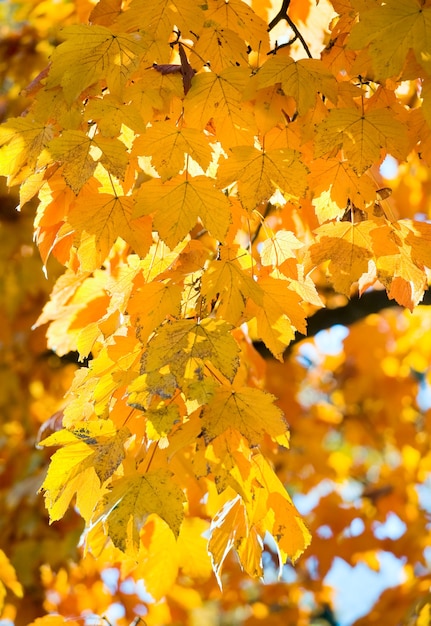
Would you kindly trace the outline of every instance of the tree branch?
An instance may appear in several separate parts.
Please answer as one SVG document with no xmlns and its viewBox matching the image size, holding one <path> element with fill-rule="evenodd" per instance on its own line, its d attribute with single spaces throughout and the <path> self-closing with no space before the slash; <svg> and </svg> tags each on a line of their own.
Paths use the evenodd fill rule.
<svg viewBox="0 0 431 626">
<path fill-rule="evenodd" d="M 290 0 L 283 0 L 282 5 L 279 11 L 276 15 L 271 21 L 268 26 L 268 32 L 272 30 L 278 23 L 284 19 L 286 20 L 288 19 L 287 12 L 290 4 Z"/>
<path fill-rule="evenodd" d="M 272 30 L 281 20 L 286 20 L 295 35 L 287 44 L 283 44 L 275 49 L 275 51 L 271 51 L 271 53 L 275 53 L 279 47 L 284 47 L 291 44 L 298 38 L 301 42 L 308 57 L 313 58 L 307 44 L 304 39 L 302 35 L 288 14 L 289 4 L 290 6 L 290 0 L 283 0 L 282 5 L 279 11 L 276 15 L 271 21 L 268 26 L 268 32 Z"/>
<path fill-rule="evenodd" d="M 307 44 L 306 43 L 302 35 L 293 22 L 289 16 L 286 16 L 286 19 L 289 25 L 297 37 L 298 37 L 302 44 L 306 53 L 309 58 L 313 58 Z"/>
</svg>

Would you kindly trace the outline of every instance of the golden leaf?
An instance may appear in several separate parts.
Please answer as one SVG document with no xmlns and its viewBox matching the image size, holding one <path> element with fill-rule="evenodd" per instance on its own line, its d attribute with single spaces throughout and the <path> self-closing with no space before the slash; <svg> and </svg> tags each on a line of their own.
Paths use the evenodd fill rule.
<svg viewBox="0 0 431 626">
<path fill-rule="evenodd" d="M 0 126 L 0 171 L 0 175 L 10 177 L 10 185 L 14 184 L 14 179 L 24 165 L 27 164 L 32 168 L 37 164 L 40 154 L 53 137 L 54 131 L 53 126 L 43 124 L 29 116 L 25 118 L 12 118 Z"/>
<path fill-rule="evenodd" d="M 189 155 L 206 171 L 211 161 L 213 153 L 207 137 L 196 129 L 192 128 L 179 128 L 168 122 L 160 122 L 155 124 L 135 140 L 131 154 L 151 156 L 153 165 L 161 177 L 162 181 L 168 180 L 186 168 L 185 156 Z"/>
<path fill-rule="evenodd" d="M 215 390 L 214 396 L 203 410 L 202 419 L 202 424 L 205 440 L 209 442 L 229 428 L 237 429 L 252 445 L 257 445 L 262 439 L 266 433 L 275 440 L 280 441 L 284 438 L 284 444 L 288 445 L 287 436 L 288 428 L 282 412 L 274 403 L 275 397 L 256 388 L 244 387 L 238 389 L 226 385 Z"/>
<path fill-rule="evenodd" d="M 413 49 L 417 60 L 427 73 L 431 73 L 431 56 L 429 52 L 431 45 L 430 31 L 431 27 L 431 7 L 424 6 L 416 0 L 391 0 L 361 12 L 359 22 L 353 26 L 347 45 L 351 49 L 360 49 L 368 45 L 374 71 L 376 78 L 383 80 L 390 77 L 398 77 L 408 56 L 409 50 Z"/>
<path fill-rule="evenodd" d="M 216 0 L 207 0 L 208 12 L 207 14 L 208 18 L 216 22 L 222 26 L 236 32 L 241 38 L 249 43 L 254 50 L 258 50 L 262 54 L 266 54 L 269 49 L 269 38 L 267 32 L 267 26 L 264 20 L 251 9 L 246 3 L 241 0 L 230 0 L 229 3 L 222 4 Z"/>
<path fill-rule="evenodd" d="M 125 82 L 128 76 L 138 65 L 146 49 L 142 42 L 139 34 L 114 33 L 106 27 L 98 25 L 81 25 L 67 26 L 62 32 L 65 41 L 56 48 L 52 57 L 52 65 L 48 78 L 47 87 L 51 88 L 60 85 L 63 89 L 66 101 L 70 104 L 87 88 L 102 79 L 106 80 L 110 93 L 121 97 Z"/>
<path fill-rule="evenodd" d="M 244 257 L 238 249 L 222 248 L 220 260 L 212 261 L 209 265 L 207 270 L 202 277 L 201 294 L 205 297 L 207 302 L 217 302 L 217 314 L 230 323 L 236 325 L 245 320 L 244 314 L 249 297 L 258 304 L 262 305 L 263 292 L 247 270 L 249 259 L 244 251 Z"/>
<path fill-rule="evenodd" d="M 284 94 L 294 98 L 297 104 L 298 112 L 302 115 L 315 105 L 317 94 L 319 92 L 329 98 L 333 103 L 337 103 L 338 87 L 336 79 L 319 59 L 302 59 L 295 62 L 291 57 L 280 52 L 270 57 L 262 66 L 257 73 L 251 80 L 255 90 L 271 86 L 277 83 L 281 83 Z"/>
<path fill-rule="evenodd" d="M 159 179 L 154 179 L 144 184 L 139 191 L 133 215 L 136 217 L 155 212 L 153 223 L 165 243 L 172 248 L 182 241 L 195 225 L 199 216 L 204 225 L 215 238 L 224 239 L 230 222 L 229 202 L 224 194 L 216 189 L 212 181 L 204 176 L 198 176 L 189 178 L 177 177 L 164 183 Z"/>
<path fill-rule="evenodd" d="M 372 242 L 370 233 L 376 226 L 375 222 L 368 220 L 357 224 L 345 222 L 332 223 L 322 226 L 315 231 L 318 236 L 318 242 L 311 246 L 309 251 L 311 262 L 316 265 L 329 260 L 328 267 L 335 289 L 344 294 L 349 295 L 353 283 L 368 271 L 368 260 L 373 257 Z"/>
<path fill-rule="evenodd" d="M 135 557 L 140 545 L 140 531 L 150 514 L 155 513 L 167 523 L 172 532 L 177 538 L 184 515 L 183 509 L 184 495 L 182 491 L 171 478 L 171 472 L 164 469 L 156 469 L 143 474 L 137 473 L 133 474 L 129 473 L 114 482 L 111 492 L 104 496 L 102 503 L 103 510 L 100 517 L 104 521 L 109 536 L 117 548 L 130 555 Z"/>
<path fill-rule="evenodd" d="M 118 237 L 122 237 L 132 248 L 136 253 L 143 257 L 148 253 L 152 240 L 151 218 L 133 219 L 132 215 L 134 204 L 133 199 L 128 196 L 119 196 L 100 193 L 98 194 L 86 194 L 69 214 L 69 222 L 75 231 L 79 241 L 78 256 L 81 262 L 81 267 L 85 270 L 92 270 L 101 265 L 108 255 Z"/>
<path fill-rule="evenodd" d="M 44 492 L 47 507 L 49 511 L 51 522 L 60 519 L 68 506 L 73 495 L 77 493 L 77 505 L 84 518 L 88 521 L 99 499 L 103 493 L 101 487 L 113 474 L 125 456 L 124 443 L 130 434 L 126 428 L 117 432 L 112 423 L 108 419 L 103 421 L 85 422 L 75 424 L 73 430 L 61 430 L 51 435 L 39 444 L 45 446 L 63 446 L 52 455 L 48 473 L 41 488 Z"/>
<path fill-rule="evenodd" d="M 218 74 L 211 72 L 205 72 L 198 74 L 193 78 L 192 85 L 184 101 L 184 115 L 187 125 L 203 130 L 212 118 L 216 127 L 217 137 L 225 148 L 242 145 L 252 145 L 255 125 L 250 104 L 242 101 L 242 95 L 249 73 L 247 68 L 230 67 L 223 70 Z"/>
<path fill-rule="evenodd" d="M 384 156 L 389 153 L 396 157 L 405 158 L 407 150 L 407 139 L 405 126 L 399 121 L 386 109 L 377 109 L 363 112 L 359 109 L 340 109 L 331 109 L 327 118 L 318 124 L 315 147 L 315 156 L 320 157 L 338 148 L 343 148 L 345 157 L 349 159 L 352 169 L 360 176 L 375 163 L 383 160 Z"/>
<path fill-rule="evenodd" d="M 293 232 L 284 230 L 283 229 L 278 231 L 270 238 L 266 239 L 263 243 L 261 251 L 261 260 L 263 265 L 266 266 L 272 265 L 278 267 L 286 260 L 290 258 L 295 258 L 295 254 L 293 250 L 302 248 L 304 244 L 297 239 Z"/>
<path fill-rule="evenodd" d="M 244 207 L 251 211 L 264 201 L 268 201 L 277 189 L 291 197 L 301 197 L 307 188 L 306 177 L 308 169 L 299 159 L 298 153 L 289 149 L 282 149 L 266 151 L 262 151 L 250 146 L 239 146 L 231 149 L 232 156 L 221 162 L 218 171 L 218 187 L 226 187 L 232 183 L 237 181 L 238 195 Z"/>
<path fill-rule="evenodd" d="M 142 364 L 144 371 L 149 372 L 159 370 L 168 365 L 181 386 L 183 379 L 203 379 L 203 369 L 206 362 L 210 362 L 224 376 L 232 382 L 239 365 L 239 346 L 230 333 L 232 326 L 223 321 L 210 318 L 206 318 L 198 322 L 191 320 L 180 320 L 164 324 L 150 341 L 147 349 L 143 356 Z"/>
<path fill-rule="evenodd" d="M 248 62 L 247 48 L 244 40 L 234 31 L 219 25 L 216 21 L 210 20 L 206 20 L 204 29 L 192 50 L 193 66 L 200 60 L 200 63 L 207 62 L 213 72 L 217 73 L 228 67 L 236 65 L 246 66 Z"/>
</svg>

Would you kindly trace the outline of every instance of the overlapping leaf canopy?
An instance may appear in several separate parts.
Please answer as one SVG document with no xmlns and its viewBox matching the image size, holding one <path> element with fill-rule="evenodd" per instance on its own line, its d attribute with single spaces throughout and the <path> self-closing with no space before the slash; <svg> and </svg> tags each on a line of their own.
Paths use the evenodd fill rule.
<svg viewBox="0 0 431 626">
<path fill-rule="evenodd" d="M 270 534 L 282 561 L 297 559 L 311 541 L 309 532 L 262 451 L 289 445 L 288 420 L 263 386 L 263 373 L 252 343 L 260 340 L 278 361 L 298 331 L 305 334 L 307 317 L 324 304 L 327 285 L 344 297 L 373 288 L 386 289 L 389 297 L 412 311 L 428 287 L 430 224 L 414 214 L 400 214 L 378 169 L 387 157 L 412 166 L 431 162 L 430 91 L 431 7 L 430 0 L 333 1 L 325 41 L 310 50 L 289 16 L 264 2 L 235 0 L 123 1 L 102 0 L 88 7 L 82 23 L 66 26 L 46 68 L 29 88 L 32 98 L 24 116 L 9 118 L 0 128 L 0 172 L 11 186 L 19 185 L 21 205 L 38 198 L 35 233 L 44 263 L 53 255 L 65 267 L 37 324 L 49 323 L 48 346 L 60 356 L 75 350 L 90 364 L 77 372 L 64 404 L 62 428 L 41 444 L 58 446 L 42 487 L 52 522 L 61 518 L 72 501 L 85 521 L 84 545 L 97 556 L 106 542 L 116 559 L 125 563 L 144 561 L 162 535 L 183 544 L 192 526 L 206 532 L 213 569 L 220 583 L 226 555 L 234 549 L 245 572 L 261 576 L 263 543 Z M 288 20 L 295 36 L 286 46 L 275 41 L 271 30 Z"/>
</svg>

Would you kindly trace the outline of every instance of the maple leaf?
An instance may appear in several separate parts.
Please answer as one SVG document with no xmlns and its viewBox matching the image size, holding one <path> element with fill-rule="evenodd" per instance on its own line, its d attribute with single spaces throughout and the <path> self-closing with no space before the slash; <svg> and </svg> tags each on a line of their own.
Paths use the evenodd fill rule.
<svg viewBox="0 0 431 626">
<path fill-rule="evenodd" d="M 278 188 L 287 195 L 294 197 L 303 196 L 307 186 L 306 182 L 307 168 L 299 159 L 299 154 L 287 148 L 267 151 L 260 151 L 250 145 L 231 148 L 232 156 L 221 162 L 218 171 L 218 186 L 225 187 L 237 181 L 238 195 L 243 205 L 250 211 L 254 209 L 263 202 L 268 200 Z"/>
<path fill-rule="evenodd" d="M 293 504 L 285 488 L 264 457 L 258 451 L 253 458 L 253 464 L 257 479 L 264 488 L 257 492 L 257 502 L 246 506 L 253 511 L 248 513 L 253 521 L 262 523 L 277 541 L 280 552 L 280 565 L 289 557 L 294 563 L 308 546 L 311 540 L 310 532 Z"/>
<path fill-rule="evenodd" d="M 149 515 L 155 513 L 166 522 L 174 535 L 178 536 L 184 513 L 183 509 L 184 495 L 182 491 L 171 478 L 172 473 L 165 469 L 156 469 L 143 474 L 137 472 L 118 479 L 114 482 L 111 492 L 105 496 L 102 501 L 103 510 L 99 518 L 104 520 L 108 534 L 115 546 L 124 552 L 133 556 L 137 553 L 140 543 L 140 531 Z"/>
<path fill-rule="evenodd" d="M 314 160 L 312 171 L 309 178 L 309 186 L 317 196 L 329 188 L 331 200 L 337 204 L 339 208 L 345 209 L 349 202 L 362 210 L 376 198 L 376 189 L 372 179 L 367 172 L 359 177 L 351 167 L 349 161 L 345 160 L 326 158 Z M 327 203 L 321 208 L 316 201 L 315 205 L 318 218 L 321 223 L 338 216 L 339 212 L 335 214 L 328 213 L 326 207 Z"/>
<path fill-rule="evenodd" d="M 108 255 L 117 238 L 122 237 L 141 257 L 146 255 L 152 242 L 151 220 L 145 217 L 137 219 L 132 218 L 134 207 L 133 198 L 126 196 L 120 196 L 101 193 L 86 195 L 85 209 L 80 204 L 69 214 L 68 221 L 80 239 L 78 253 L 83 269 L 92 270 L 99 266 Z"/>
<path fill-rule="evenodd" d="M 189 155 L 206 171 L 211 161 L 213 153 L 208 140 L 201 132 L 193 128 L 178 128 L 167 122 L 159 122 L 150 128 L 142 135 L 135 140 L 133 147 L 132 154 L 152 156 L 152 163 L 163 181 L 171 178 L 185 168 L 185 155 Z"/>
<path fill-rule="evenodd" d="M 400 73 L 405 63 L 409 50 L 413 49 L 417 61 L 429 75 L 431 68 L 431 57 L 426 51 L 430 49 L 431 43 L 429 34 L 431 26 L 431 7 L 424 6 L 416 0 L 391 0 L 361 12 L 359 22 L 353 26 L 347 45 L 352 49 L 360 49 L 368 45 L 375 77 L 383 80 L 392 76 L 397 77 Z"/>
<path fill-rule="evenodd" d="M 294 337 L 296 329 L 304 334 L 306 333 L 305 312 L 301 305 L 301 297 L 289 288 L 289 283 L 285 280 L 278 279 L 268 276 L 259 280 L 259 285 L 263 292 L 263 301 L 262 306 L 250 305 L 250 309 L 255 314 L 257 322 L 257 333 L 276 358 L 281 360 L 284 351 Z"/>
<path fill-rule="evenodd" d="M 172 31 L 174 25 L 186 33 L 190 31 L 196 33 L 200 31 L 205 18 L 205 14 L 201 6 L 194 4 L 192 6 L 188 0 L 157 0 L 149 4 L 144 0 L 132 0 L 129 6 L 120 16 L 115 22 L 124 30 L 141 30 L 153 34 L 154 39 L 167 41 Z"/>
<path fill-rule="evenodd" d="M 216 0 L 208 0 L 208 18 L 237 33 L 241 38 L 249 43 L 254 50 L 260 50 L 262 54 L 266 54 L 269 48 L 269 40 L 266 25 L 262 18 L 253 11 L 246 3 L 241 0 L 232 0 L 228 3 L 222 4 Z"/>
<path fill-rule="evenodd" d="M 199 216 L 213 236 L 219 239 L 224 239 L 230 222 L 229 203 L 225 195 L 216 189 L 212 181 L 204 176 L 194 177 L 176 177 L 163 183 L 158 179 L 154 179 L 144 184 L 136 196 L 136 203 L 133 215 L 137 217 L 155 212 L 153 220 L 154 226 L 167 245 L 172 248 L 182 241 L 194 226 Z"/>
<path fill-rule="evenodd" d="M 98 159 L 110 173 L 119 178 L 123 178 L 128 161 L 128 156 L 125 145 L 119 140 L 115 138 L 106 138 L 100 135 L 92 139 L 85 133 L 81 131 L 65 130 L 61 136 L 54 139 L 50 142 L 47 151 L 50 156 L 46 156 L 42 162 L 49 163 L 51 159 L 63 164 L 63 175 L 66 181 L 77 195 L 82 187 L 93 174 L 96 168 L 97 162 L 91 154 L 93 146 L 97 148 L 103 153 Z"/>
<path fill-rule="evenodd" d="M 257 389 L 247 387 L 237 388 L 226 385 L 215 390 L 214 396 L 203 410 L 202 417 L 202 427 L 204 435 L 206 441 L 210 441 L 229 428 L 235 428 L 253 445 L 257 445 L 262 439 L 265 433 L 269 434 L 273 439 L 286 446 L 288 445 L 287 426 L 283 415 L 279 408 L 274 405 L 274 396 Z"/>
<path fill-rule="evenodd" d="M 84 518 L 88 521 L 101 494 L 101 487 L 113 474 L 125 456 L 124 443 L 131 434 L 126 428 L 117 432 L 109 420 L 75 424 L 73 431 L 63 430 L 51 435 L 39 444 L 45 446 L 63 446 L 52 455 L 49 471 L 42 486 L 51 522 L 60 519 L 63 515 L 75 491 L 77 495 L 77 505 Z"/>
<path fill-rule="evenodd" d="M 132 71 L 136 69 L 146 49 L 142 43 L 139 34 L 114 33 L 105 26 L 97 25 L 82 25 L 69 26 L 62 30 L 62 35 L 65 40 L 54 52 L 52 58 L 52 64 L 48 78 L 47 87 L 52 88 L 59 85 L 63 88 L 64 96 L 67 103 L 71 104 L 87 88 L 102 79 L 106 81 L 111 94 L 121 97 L 126 80 Z"/>
<path fill-rule="evenodd" d="M 316 98 L 319 92 L 329 98 L 332 102 L 336 104 L 338 93 L 338 87 L 335 78 L 320 59 L 303 59 L 296 61 L 281 52 L 270 57 L 262 66 L 257 73 L 251 80 L 255 88 L 259 89 L 271 86 L 277 83 L 281 83 L 284 94 L 293 97 L 297 103 L 298 113 L 305 114 L 310 108 L 314 107 Z"/>
<path fill-rule="evenodd" d="M 218 139 L 225 148 L 237 145 L 248 145 L 253 144 L 253 133 L 249 131 L 255 127 L 251 106 L 242 101 L 242 94 L 248 78 L 248 68 L 229 67 L 224 69 L 218 74 L 211 72 L 204 72 L 196 75 L 193 80 L 191 88 L 184 101 L 184 115 L 187 125 L 203 130 L 212 119 L 215 125 Z"/>
<path fill-rule="evenodd" d="M 166 282 L 148 282 L 134 290 L 129 301 L 128 310 L 130 314 L 137 314 L 141 328 L 139 332 L 142 341 L 145 337 L 149 337 L 154 330 L 169 316 L 180 317 L 182 290 L 181 286 Z"/>
<path fill-rule="evenodd" d="M 263 265 L 267 266 L 271 265 L 276 266 L 280 266 L 286 260 L 290 258 L 295 258 L 295 254 L 293 250 L 302 248 L 303 244 L 297 239 L 293 232 L 281 229 L 274 234 L 271 238 L 266 239 L 263 243 L 261 251 L 261 260 Z"/>
<path fill-rule="evenodd" d="M 14 184 L 14 179 L 25 164 L 27 164 L 31 167 L 35 167 L 42 151 L 53 137 L 54 129 L 51 125 L 45 125 L 29 117 L 30 118 L 16 118 L 8 120 L 6 123 L 0 126 L 0 169 L 0 175 L 9 177 L 11 184 Z"/>
<path fill-rule="evenodd" d="M 382 226 L 371 233 L 377 257 L 375 261 L 378 279 L 387 287 L 388 296 L 412 311 L 422 298 L 426 287 L 426 276 L 423 264 L 418 258 L 418 253 L 423 250 L 428 261 L 429 259 L 426 245 L 424 241 L 418 242 L 408 224 L 400 222 L 395 226 L 388 224 Z M 408 242 L 412 243 L 416 250 L 414 257 L 411 248 Z M 426 230 L 429 238 L 429 231 L 424 224 Z"/>
<path fill-rule="evenodd" d="M 205 27 L 198 40 L 192 49 L 194 64 L 205 62 L 209 64 L 213 72 L 218 73 L 227 67 L 236 65 L 247 66 L 248 62 L 247 49 L 244 40 L 235 31 L 221 26 L 215 20 L 205 20 Z"/>
<path fill-rule="evenodd" d="M 363 112 L 359 109 L 332 109 L 327 118 L 320 123 L 317 128 L 315 155 L 320 157 L 337 148 L 342 148 L 345 156 L 349 159 L 352 169 L 359 175 L 363 174 L 373 163 L 381 161 L 388 153 L 400 158 L 405 158 L 407 143 L 405 128 L 402 123 L 395 119 L 387 109 L 377 109 Z"/>
<path fill-rule="evenodd" d="M 199 378 L 203 376 L 202 372 L 205 362 L 209 361 L 224 376 L 232 382 L 239 365 L 238 355 L 239 347 L 230 332 L 233 327 L 221 320 L 206 318 L 197 322 L 193 320 L 179 320 L 165 324 L 160 328 L 156 336 L 150 340 L 148 348 L 144 354 L 142 364 L 143 371 L 149 372 L 162 369 L 168 364 L 179 383 L 183 379 Z"/>
<path fill-rule="evenodd" d="M 97 122 L 98 129 L 103 136 L 114 138 L 119 135 L 123 124 L 132 130 L 137 133 L 145 132 L 145 124 L 141 115 L 137 108 L 129 104 L 127 105 L 118 97 L 111 94 L 105 94 L 103 98 L 92 98 L 87 104 L 85 110 L 86 116 L 89 122 Z"/>
<path fill-rule="evenodd" d="M 221 252 L 221 258 L 210 263 L 202 278 L 201 293 L 207 302 L 217 302 L 217 314 L 230 323 L 236 325 L 243 320 L 247 302 L 250 297 L 257 304 L 262 304 L 263 293 L 258 284 L 254 281 L 249 272 L 246 272 L 249 261 L 246 254 L 236 248 L 232 249 L 223 248 Z"/>
<path fill-rule="evenodd" d="M 238 553 L 242 567 L 252 576 L 259 576 L 263 575 L 262 556 L 263 540 L 258 536 L 254 527 L 249 528 L 245 508 L 241 499 L 238 495 L 236 498 L 228 502 L 215 516 L 210 529 L 210 538 L 208 547 L 218 584 L 222 589 L 221 574 L 224 561 L 229 552 L 235 548 Z"/>
<path fill-rule="evenodd" d="M 373 255 L 370 233 L 377 225 L 372 221 L 368 220 L 357 224 L 346 222 L 332 223 L 322 226 L 315 231 L 318 236 L 318 242 L 311 246 L 309 252 L 312 263 L 316 265 L 329 260 L 329 269 L 335 289 L 349 296 L 352 283 L 366 273 L 368 268 L 368 261 Z"/>
</svg>

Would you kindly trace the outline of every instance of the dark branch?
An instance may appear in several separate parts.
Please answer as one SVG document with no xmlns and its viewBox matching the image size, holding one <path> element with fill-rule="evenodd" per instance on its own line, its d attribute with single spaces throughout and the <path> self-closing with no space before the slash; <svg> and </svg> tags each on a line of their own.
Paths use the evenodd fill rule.
<svg viewBox="0 0 431 626">
<path fill-rule="evenodd" d="M 298 37 L 302 44 L 306 53 L 309 58 L 313 58 L 307 44 L 306 43 L 302 35 L 293 22 L 289 16 L 286 16 L 286 19 L 289 25 L 297 37 Z"/>
<path fill-rule="evenodd" d="M 284 19 L 286 20 L 288 19 L 287 12 L 290 4 L 290 0 L 283 0 L 282 5 L 279 11 L 275 17 L 271 21 L 268 26 L 268 31 L 271 31 L 278 23 Z"/>
<path fill-rule="evenodd" d="M 282 5 L 279 11 L 276 15 L 271 21 L 268 26 L 268 31 L 271 31 L 281 20 L 286 20 L 295 35 L 288 43 L 277 46 L 275 50 L 270 52 L 270 54 L 276 53 L 277 49 L 290 45 L 297 39 L 300 40 L 308 57 L 313 58 L 307 44 L 304 39 L 302 35 L 288 14 L 289 4 L 290 6 L 290 0 L 283 0 Z"/>
</svg>

